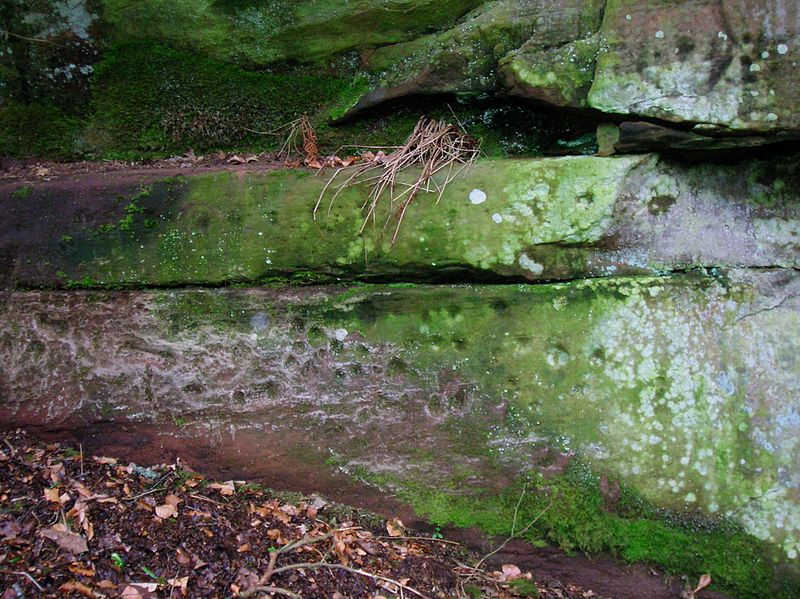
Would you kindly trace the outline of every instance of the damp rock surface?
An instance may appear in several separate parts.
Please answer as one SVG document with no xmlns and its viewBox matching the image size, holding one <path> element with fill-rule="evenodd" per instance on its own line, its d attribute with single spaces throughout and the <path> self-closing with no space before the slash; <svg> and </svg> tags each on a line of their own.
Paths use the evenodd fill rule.
<svg viewBox="0 0 800 599">
<path fill-rule="evenodd" d="M 476 486 L 495 485 L 531 470 L 538 446 L 557 448 L 638 489 L 649 502 L 676 510 L 696 510 L 732 520 L 794 559 L 800 547 L 794 465 L 798 459 L 796 395 L 800 384 L 797 362 L 798 278 L 790 273 L 733 271 L 723 278 L 684 276 L 580 282 L 540 286 L 412 287 L 373 286 L 350 288 L 187 290 L 147 292 L 15 292 L 4 295 L 0 333 L 4 420 L 56 424 L 122 419 L 156 423 L 180 418 L 208 430 L 267 430 L 273 439 L 302 440 L 303 450 L 320 462 L 333 455 L 341 466 L 362 470 L 399 489 L 416 484 L 439 490 L 464 467 Z M 413 421 L 414 434 L 394 434 Z"/>
<path fill-rule="evenodd" d="M 395 224 L 388 202 L 380 202 L 375 223 L 364 224 L 362 207 L 370 191 L 364 186 L 343 189 L 337 196 L 326 188 L 333 173 L 297 169 L 216 171 L 166 178 L 134 171 L 0 185 L 6 217 L 0 224 L 0 282 L 20 287 L 43 285 L 60 287 L 212 285 L 266 281 L 279 276 L 309 282 L 335 278 L 401 281 L 483 280 L 542 281 L 659 273 L 701 268 L 800 266 L 800 181 L 794 158 L 733 164 L 686 165 L 653 155 L 617 157 L 578 157 L 480 161 L 438 193 L 421 193 L 407 210 L 395 244 L 390 241 Z"/>
</svg>

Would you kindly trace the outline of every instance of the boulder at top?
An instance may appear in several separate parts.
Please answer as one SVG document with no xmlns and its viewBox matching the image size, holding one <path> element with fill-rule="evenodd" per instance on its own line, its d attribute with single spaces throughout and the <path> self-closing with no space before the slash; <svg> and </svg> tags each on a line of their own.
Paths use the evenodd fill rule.
<svg viewBox="0 0 800 599">
<path fill-rule="evenodd" d="M 611 0 L 606 8 L 596 72 L 588 99 L 590 107 L 610 113 L 646 116 L 681 123 L 695 123 L 733 131 L 775 131 L 800 129 L 800 96 L 796 93 L 800 83 L 800 5 L 795 1 L 752 2 L 744 0 L 705 0 L 690 2 Z"/>
<path fill-rule="evenodd" d="M 408 42 L 379 48 L 369 58 L 368 69 L 379 82 L 374 90 L 365 96 L 351 111 L 357 111 L 391 98 L 416 93 L 472 93 L 493 91 L 496 87 L 498 63 L 503 56 L 525 44 L 526 49 L 540 49 L 557 47 L 572 42 L 578 36 L 593 34 L 599 29 L 603 4 L 597 0 L 570 0 L 559 2 L 548 0 L 496 0 L 486 3 L 465 17 L 453 28 Z"/>
</svg>

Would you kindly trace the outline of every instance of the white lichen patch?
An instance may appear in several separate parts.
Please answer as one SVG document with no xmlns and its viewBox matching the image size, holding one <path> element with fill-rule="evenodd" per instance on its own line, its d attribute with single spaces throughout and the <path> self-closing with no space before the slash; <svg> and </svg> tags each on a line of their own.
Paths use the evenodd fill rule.
<svg viewBox="0 0 800 599">
<path fill-rule="evenodd" d="M 487 194 L 483 191 L 479 189 L 473 189 L 469 195 L 469 200 L 471 204 L 476 205 L 482 204 L 487 198 Z"/>
<path fill-rule="evenodd" d="M 584 350 L 596 370 L 586 374 L 587 386 L 607 388 L 602 402 L 582 401 L 582 390 L 575 400 L 585 412 L 590 405 L 598 406 L 586 418 L 597 421 L 590 432 L 579 427 L 571 434 L 581 445 L 603 446 L 614 468 L 656 502 L 693 503 L 711 512 L 720 511 L 740 521 L 750 533 L 783 547 L 788 557 L 800 551 L 800 506 L 792 496 L 800 486 L 800 477 L 792 466 L 800 449 L 800 415 L 793 404 L 761 408 L 770 418 L 760 426 L 753 418 L 755 397 L 783 397 L 791 387 L 800 391 L 800 374 L 795 360 L 787 355 L 776 355 L 772 348 L 792 345 L 784 328 L 800 327 L 800 314 L 795 325 L 785 322 L 789 316 L 758 312 L 762 322 L 753 325 L 739 324 L 729 329 L 743 308 L 724 286 L 715 283 L 702 289 L 662 289 L 654 295 L 648 286 L 632 286 L 621 291 L 627 298 L 608 311 L 595 327 Z M 564 365 L 548 353 L 546 363 L 552 367 Z M 761 465 L 758 469 L 750 466 L 751 459 Z M 770 318 L 777 319 L 775 325 L 768 325 Z"/>
<path fill-rule="evenodd" d="M 475 229 L 473 235 L 463 240 L 463 254 L 470 264 L 487 269 L 499 264 L 510 265 L 517 263 L 521 252 L 533 245 L 563 242 L 591 244 L 604 236 L 611 224 L 617 199 L 628 172 L 646 159 L 640 156 L 615 158 L 575 157 L 526 161 L 507 165 L 503 174 L 500 198 L 504 198 L 502 211 L 486 214 L 493 222 L 504 226 Z"/>
<path fill-rule="evenodd" d="M 526 270 L 536 275 L 541 275 L 544 270 L 544 266 L 532 259 L 526 254 L 522 253 L 519 257 L 518 261 L 520 266 Z"/>
</svg>

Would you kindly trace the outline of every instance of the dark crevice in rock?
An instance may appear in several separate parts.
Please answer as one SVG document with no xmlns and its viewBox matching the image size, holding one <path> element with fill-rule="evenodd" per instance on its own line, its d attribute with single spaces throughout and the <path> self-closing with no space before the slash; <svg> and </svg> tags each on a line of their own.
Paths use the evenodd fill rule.
<svg viewBox="0 0 800 599">
<path fill-rule="evenodd" d="M 198 281 L 190 283 L 141 284 L 131 283 L 98 284 L 36 285 L 10 282 L 0 289 L 0 305 L 3 295 L 16 292 L 63 291 L 98 290 L 103 291 L 192 290 L 251 288 L 328 288 L 332 285 L 356 286 L 361 285 L 432 285 L 455 286 L 463 285 L 476 286 L 547 286 L 580 282 L 612 281 L 616 279 L 638 279 L 667 278 L 675 276 L 692 275 L 714 278 L 724 277 L 729 270 L 758 273 L 779 272 L 800 272 L 800 268 L 777 265 L 758 266 L 705 264 L 682 268 L 677 268 L 613 276 L 604 275 L 538 279 L 533 280 L 520 276 L 502 276 L 495 272 L 463 267 L 441 267 L 433 271 L 416 275 L 368 275 L 336 276 L 317 273 L 317 278 L 312 281 L 306 280 L 307 272 L 300 279 L 292 273 L 271 277 L 268 281 L 247 279 L 223 281 Z"/>
</svg>

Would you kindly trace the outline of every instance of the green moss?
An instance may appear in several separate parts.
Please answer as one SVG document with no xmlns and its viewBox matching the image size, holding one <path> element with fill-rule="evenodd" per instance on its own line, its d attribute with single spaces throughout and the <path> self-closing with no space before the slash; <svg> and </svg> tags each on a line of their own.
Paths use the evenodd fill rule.
<svg viewBox="0 0 800 599">
<path fill-rule="evenodd" d="M 537 44 L 529 49 L 524 46 L 518 51 L 511 54 L 501 62 L 500 69 L 513 93 L 558 105 L 584 107 L 588 106 L 588 94 L 592 84 L 599 43 L 597 36 L 573 42 L 557 48 L 541 49 Z"/>
<path fill-rule="evenodd" d="M 303 76 L 250 72 L 236 66 L 190 54 L 186 54 L 149 42 L 120 45 L 108 51 L 97 66 L 94 88 L 94 113 L 87 136 L 89 143 L 108 156 L 115 152 L 164 153 L 184 151 L 189 145 L 199 151 L 222 147 L 266 149 L 279 147 L 284 141 L 278 135 L 260 135 L 254 131 L 268 132 L 304 114 L 319 115 L 352 96 L 359 83 L 330 76 Z"/>
<path fill-rule="evenodd" d="M 482 0 L 414 0 L 397 9 L 394 0 L 377 0 L 369 2 L 352 2 L 348 0 L 306 0 L 302 1 L 266 0 L 260 2 L 224 0 L 201 2 L 190 0 L 102 0 L 105 17 L 112 27 L 112 35 L 120 40 L 151 38 L 193 53 L 202 53 L 213 58 L 257 65 L 288 61 L 307 62 L 321 62 L 351 50 L 390 44 L 411 39 L 417 35 L 448 26 L 467 11 L 479 4 Z"/>
<path fill-rule="evenodd" d="M 515 529 L 519 531 L 535 520 L 535 524 L 523 534 L 523 538 L 534 544 L 554 544 L 569 552 L 610 552 L 628 561 L 657 564 L 670 573 L 687 575 L 694 579 L 709 572 L 719 589 L 730 591 L 738 597 L 763 597 L 767 589 L 771 589 L 774 597 L 792 597 L 797 589 L 774 587 L 772 568 L 762 543 L 748 535 L 723 529 L 698 531 L 662 520 L 649 520 L 606 511 L 596 480 L 589 481 L 578 471 L 550 478 L 536 477 L 513 485 L 498 494 L 486 491 L 466 494 L 464 488 L 454 484 L 451 490 L 433 490 L 429 487 L 410 485 L 404 486 L 399 496 L 413 505 L 416 511 L 438 525 L 477 526 L 490 534 L 505 537 L 511 535 L 515 511 L 519 505 Z"/>
<path fill-rule="evenodd" d="M 587 246 L 600 238 L 609 225 L 621 180 L 640 158 L 602 159 L 586 157 L 559 160 L 484 162 L 474 165 L 471 178 L 452 181 L 438 206 L 435 194 L 422 195 L 405 218 L 402 232 L 395 245 L 380 229 L 371 227 L 360 236 L 365 188 L 343 190 L 330 210 L 320 211 L 315 222 L 312 212 L 326 179 L 291 170 L 241 176 L 225 172 L 196 176 L 181 183 L 159 182 L 147 193 L 120 199 L 113 214 L 92 228 L 60 231 L 72 238 L 71 244 L 58 243 L 48 255 L 52 273 L 60 269 L 76 280 L 87 276 L 109 284 L 160 285 L 195 283 L 279 282 L 316 283 L 336 277 L 361 278 L 387 277 L 399 271 L 427 276 L 437 264 L 465 271 L 537 278 L 571 277 L 586 271 Z M 468 198 L 475 187 L 485 190 L 489 198 L 483 205 L 472 205 Z M 386 203 L 377 210 L 380 223 L 391 215 Z M 503 225 L 493 222 L 493 213 L 503 214 Z"/>
<path fill-rule="evenodd" d="M 45 156 L 58 159 L 74 158 L 79 154 L 76 140 L 80 130 L 80 120 L 66 115 L 53 105 L 9 103 L 0 107 L 0 154 L 21 158 Z"/>
<path fill-rule="evenodd" d="M 12 191 L 11 197 L 15 199 L 25 199 L 31 196 L 33 192 L 34 188 L 30 185 L 26 185 L 20 187 L 13 192 Z"/>
<path fill-rule="evenodd" d="M 539 598 L 541 595 L 535 583 L 525 578 L 521 578 L 510 581 L 509 588 L 514 595 L 524 597 Z"/>
</svg>

